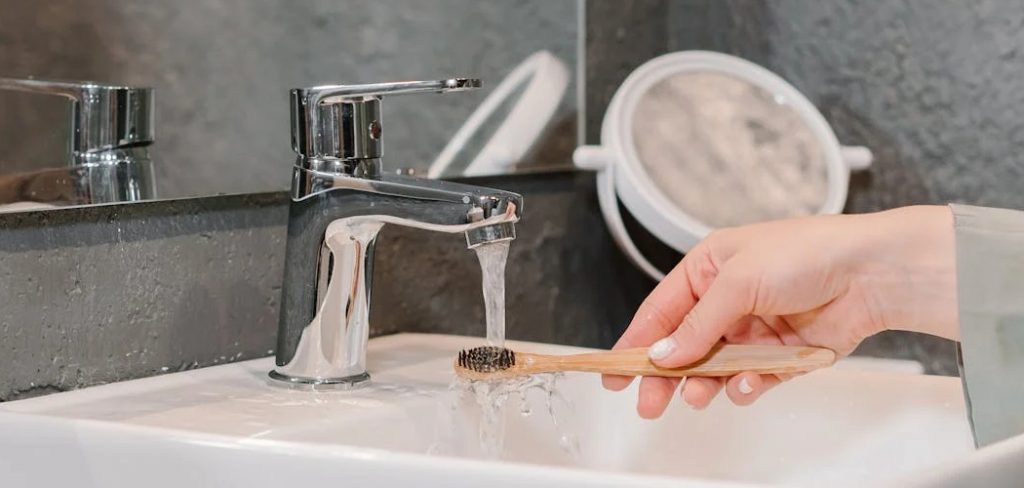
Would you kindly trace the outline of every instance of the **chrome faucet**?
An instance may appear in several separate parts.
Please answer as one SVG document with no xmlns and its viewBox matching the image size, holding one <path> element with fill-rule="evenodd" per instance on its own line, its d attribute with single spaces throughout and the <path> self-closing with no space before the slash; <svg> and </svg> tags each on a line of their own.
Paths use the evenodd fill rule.
<svg viewBox="0 0 1024 488">
<path fill-rule="evenodd" d="M 442 81 L 323 86 L 291 90 L 292 147 L 298 155 L 294 166 L 275 370 L 269 376 L 292 385 L 316 388 L 346 386 L 369 379 L 365 366 L 375 236 L 386 223 L 446 233 L 464 233 L 469 248 L 516 238 L 514 226 L 522 209 L 522 198 L 517 194 L 473 186 L 387 174 L 382 169 L 381 97 L 392 95 L 427 92 L 444 93 L 480 87 L 479 79 L 451 79 Z"/>
<path fill-rule="evenodd" d="M 72 100 L 71 137 L 70 146 L 71 160 L 61 166 L 25 172 L 0 174 L 0 204 L 30 203 L 58 206 L 145 200 L 155 198 L 153 173 L 148 147 L 154 142 L 153 117 L 153 92 L 152 88 L 104 85 L 88 82 L 70 82 L 0 78 L 0 89 L 61 96 Z"/>
</svg>

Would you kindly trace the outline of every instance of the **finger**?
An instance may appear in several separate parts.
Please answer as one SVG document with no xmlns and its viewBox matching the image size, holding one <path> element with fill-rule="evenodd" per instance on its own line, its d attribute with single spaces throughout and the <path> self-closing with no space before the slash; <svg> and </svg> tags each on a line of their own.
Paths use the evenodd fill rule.
<svg viewBox="0 0 1024 488">
<path fill-rule="evenodd" d="M 723 240 L 709 238 L 695 246 L 666 277 L 655 288 L 642 303 L 616 347 L 646 347 L 674 331 L 710 286 L 718 272 L 716 261 L 711 254 L 711 241 Z"/>
<path fill-rule="evenodd" d="M 707 407 L 722 388 L 724 383 L 722 379 L 717 378 L 699 377 L 689 377 L 686 380 L 681 391 L 681 395 L 684 401 L 692 407 L 699 410 Z"/>
<path fill-rule="evenodd" d="M 670 334 L 676 329 L 686 315 L 693 307 L 697 300 L 688 275 L 685 256 L 683 261 L 666 276 L 645 299 L 635 313 L 629 325 L 616 344 L 612 349 L 640 347 L 645 347 Z"/>
<path fill-rule="evenodd" d="M 786 344 L 775 328 L 768 324 L 777 320 L 777 317 L 762 317 L 755 315 L 747 315 L 737 322 L 733 324 L 723 336 L 723 341 L 727 343 L 742 344 L 773 345 L 784 345 Z"/>
<path fill-rule="evenodd" d="M 630 376 L 610 375 L 602 375 L 602 384 L 605 389 L 616 391 L 621 391 L 628 387 L 635 378 Z"/>
<path fill-rule="evenodd" d="M 685 315 L 693 306 L 696 300 L 689 278 L 687 269 L 692 266 L 685 257 L 682 262 L 655 288 L 639 307 L 630 324 L 612 349 L 639 347 L 646 347 L 658 340 L 672 333 Z M 628 387 L 634 379 L 629 376 L 602 375 L 602 384 L 607 390 L 620 391 Z M 695 261 L 698 253 L 690 253 L 694 256 L 689 261 Z"/>
<path fill-rule="evenodd" d="M 781 373 L 773 375 L 782 382 L 789 381 L 790 379 L 806 374 L 803 372 L 798 372 L 794 373 Z"/>
<path fill-rule="evenodd" d="M 681 324 L 671 335 L 660 340 L 649 348 L 649 357 L 658 365 L 664 367 L 678 367 L 695 362 L 705 356 L 708 352 L 722 337 L 730 327 L 752 312 L 757 284 L 746 272 L 736 271 L 739 267 L 728 266 L 719 272 L 707 291 L 686 315 Z"/>
<path fill-rule="evenodd" d="M 649 419 L 655 419 L 660 417 L 670 402 L 674 392 L 681 380 L 680 378 L 647 377 L 643 377 L 640 384 L 637 408 L 637 412 L 642 418 Z"/>
<path fill-rule="evenodd" d="M 745 372 L 734 376 L 729 379 L 726 384 L 726 394 L 735 405 L 741 406 L 750 405 L 761 396 L 764 392 L 780 383 L 782 380 L 774 375 L 761 375 L 750 372 Z"/>
</svg>

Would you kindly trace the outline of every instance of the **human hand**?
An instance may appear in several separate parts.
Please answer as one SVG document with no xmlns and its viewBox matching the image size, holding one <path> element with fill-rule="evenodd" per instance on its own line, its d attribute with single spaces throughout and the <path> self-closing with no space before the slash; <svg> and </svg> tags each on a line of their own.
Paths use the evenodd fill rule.
<svg viewBox="0 0 1024 488">
<path fill-rule="evenodd" d="M 915 330 L 953 339 L 958 339 L 955 249 L 952 213 L 944 206 L 916 206 L 872 214 L 823 216 L 764 223 L 716 231 L 696 246 L 648 296 L 613 349 L 650 346 L 649 357 L 661 367 L 679 367 L 702 358 L 717 343 L 808 345 L 833 349 L 839 357 L 847 355 L 865 338 L 886 329 Z M 687 378 L 681 392 L 683 400 L 698 410 L 706 407 L 722 388 L 736 405 L 748 405 L 789 375 L 760 375 L 748 372 L 728 378 Z M 641 417 L 656 418 L 662 414 L 681 380 L 646 376 L 641 381 L 637 410 Z M 613 390 L 625 389 L 633 378 L 604 376 L 604 387 Z"/>
</svg>

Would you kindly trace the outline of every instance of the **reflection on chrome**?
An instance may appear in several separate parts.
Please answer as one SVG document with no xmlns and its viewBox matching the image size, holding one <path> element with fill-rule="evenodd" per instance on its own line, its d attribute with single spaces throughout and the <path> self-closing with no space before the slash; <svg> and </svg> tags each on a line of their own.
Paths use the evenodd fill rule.
<svg viewBox="0 0 1024 488">
<path fill-rule="evenodd" d="M 40 209 L 64 206 L 136 201 L 155 198 L 155 191 L 152 167 L 148 148 L 153 142 L 153 92 L 151 88 L 104 85 L 87 82 L 69 82 L 0 78 L 0 90 L 6 90 L 60 96 L 72 101 L 70 161 L 33 171 L 0 173 L 0 211 Z"/>
</svg>

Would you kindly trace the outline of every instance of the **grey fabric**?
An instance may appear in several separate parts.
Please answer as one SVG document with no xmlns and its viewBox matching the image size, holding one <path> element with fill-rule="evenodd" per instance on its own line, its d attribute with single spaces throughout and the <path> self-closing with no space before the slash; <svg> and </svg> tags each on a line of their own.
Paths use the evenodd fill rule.
<svg viewBox="0 0 1024 488">
<path fill-rule="evenodd" d="M 951 205 L 955 219 L 957 272 L 961 334 L 960 356 L 962 377 L 976 443 L 983 446 L 1024 432 L 1024 212 L 1011 210 Z"/>
</svg>

